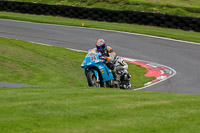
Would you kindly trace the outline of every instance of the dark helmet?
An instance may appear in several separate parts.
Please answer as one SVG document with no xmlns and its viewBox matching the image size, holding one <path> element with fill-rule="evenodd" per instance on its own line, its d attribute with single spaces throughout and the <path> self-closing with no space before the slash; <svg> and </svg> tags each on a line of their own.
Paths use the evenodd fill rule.
<svg viewBox="0 0 200 133">
<path fill-rule="evenodd" d="M 103 53 L 106 49 L 106 42 L 102 39 L 98 39 L 96 43 L 96 45 L 97 51 L 98 51 Z"/>
</svg>

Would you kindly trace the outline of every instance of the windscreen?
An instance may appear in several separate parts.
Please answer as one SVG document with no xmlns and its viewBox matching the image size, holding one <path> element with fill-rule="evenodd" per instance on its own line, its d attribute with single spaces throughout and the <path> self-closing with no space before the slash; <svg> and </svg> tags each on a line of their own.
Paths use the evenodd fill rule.
<svg viewBox="0 0 200 133">
<path fill-rule="evenodd" d="M 92 50 L 89 50 L 86 56 L 86 57 L 93 56 L 97 54 L 97 51 L 94 49 L 90 49 Z"/>
</svg>

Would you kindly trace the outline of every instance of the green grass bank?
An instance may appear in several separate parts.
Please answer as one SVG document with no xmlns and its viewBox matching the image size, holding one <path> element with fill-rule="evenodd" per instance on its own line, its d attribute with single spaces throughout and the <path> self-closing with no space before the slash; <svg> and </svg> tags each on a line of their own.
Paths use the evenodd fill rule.
<svg viewBox="0 0 200 133">
<path fill-rule="evenodd" d="M 51 46 L 46 46 L 32 43 L 24 41 L 5 38 L 0 38 L 0 62 L 1 68 L 0 73 L 0 81 L 3 82 L 19 83 L 35 85 L 43 86 L 47 87 L 52 86 L 50 87 L 63 86 L 83 86 L 88 87 L 84 71 L 80 66 L 84 57 L 87 54 L 83 52 L 77 52 L 63 48 L 59 47 Z M 129 63 L 129 71 L 133 76 L 131 80 L 134 88 L 138 88 L 143 86 L 146 82 L 156 79 L 153 77 L 144 77 L 144 74 L 148 72 L 146 69 L 137 65 Z"/>
<path fill-rule="evenodd" d="M 127 133 L 131 132 L 144 133 L 167 133 L 171 132 L 178 133 L 198 133 L 200 129 L 199 125 L 200 123 L 200 99 L 199 95 L 174 94 L 136 91 L 131 91 L 109 88 L 92 88 L 87 86 L 86 79 L 83 71 L 80 67 L 82 60 L 86 53 L 76 52 L 59 47 L 39 45 L 34 43 L 0 37 L 0 81 L 39 85 L 41 87 L 34 87 L 14 88 L 0 87 L 0 132 L 3 133 L 51 133 L 57 133 L 66 132 L 73 133 L 77 132 L 82 133 L 106 133 Z M 130 63 L 129 70 L 138 79 L 140 74 L 142 77 L 146 70 L 139 66 Z M 142 70 L 138 76 L 134 71 Z"/>
<path fill-rule="evenodd" d="M 19 88 L 0 88 L 0 132 L 5 133 L 62 133 L 119 133 L 130 133 L 134 132 L 141 133 L 190 133 L 188 132 L 198 133 L 200 129 L 199 125 L 200 121 L 199 119 L 200 115 L 200 99 L 199 95 L 189 95 L 175 94 L 159 93 L 135 91 L 128 91 L 106 88 L 90 88 L 82 86 L 73 86 L 67 87 L 53 87 Z"/>
<path fill-rule="evenodd" d="M 101 22 L 85 20 L 74 19 L 62 17 L 49 16 L 37 15 L 24 14 L 7 12 L 0 12 L 0 18 L 9 19 L 26 21 L 31 22 L 45 23 L 50 24 L 54 24 L 70 26 L 76 26 L 80 27 L 83 22 L 87 28 L 95 28 L 112 30 L 123 31 L 127 32 L 144 34 L 158 36 L 162 37 L 166 37 L 174 39 L 183 40 L 187 41 L 196 42 L 200 43 L 200 34 L 199 32 L 185 31 L 175 29 L 159 28 L 160 27 L 145 26 L 133 24 L 125 24 L 115 23 Z"/>
<path fill-rule="evenodd" d="M 0 87 L 0 132 L 17 133 L 15 132 L 25 133 L 29 132 L 36 133 L 55 133 L 66 132 L 73 133 L 77 132 L 82 133 L 103 133 L 107 132 L 112 133 L 127 133 L 131 132 L 144 133 L 186 133 L 190 132 L 194 133 L 198 133 L 200 129 L 199 125 L 200 123 L 200 99 L 199 95 L 170 94 L 166 93 L 143 92 L 135 91 L 126 91 L 117 89 L 105 88 L 91 88 L 87 87 L 86 79 L 80 65 L 85 54 L 80 52 L 74 54 L 74 51 L 69 50 L 57 47 L 49 47 L 21 41 L 5 38 L 0 38 L 0 81 L 39 85 L 41 87 L 29 88 L 6 88 Z M 90 27 L 107 29 L 124 31 L 155 35 L 196 42 L 200 42 L 200 33 L 166 29 L 144 26 L 99 22 L 48 16 L 41 16 L 13 13 L 0 12 L 0 18 L 12 19 L 35 22 L 79 26 L 84 22 L 86 27 Z M 77 75 L 67 75 L 71 72 L 79 73 Z M 135 70 L 140 68 L 130 67 Z M 70 58 L 71 62 L 65 62 Z M 76 82 L 73 78 L 77 78 Z"/>
<path fill-rule="evenodd" d="M 49 4 L 64 5 L 69 5 L 86 7 L 91 8 L 102 8 L 116 10 L 133 10 L 138 11 L 153 12 L 160 13 L 175 14 L 183 16 L 187 16 L 200 17 L 200 1 L 198 0 L 166 0 L 168 1 L 162 0 L 12 0 L 15 1 L 32 2 Z"/>
</svg>

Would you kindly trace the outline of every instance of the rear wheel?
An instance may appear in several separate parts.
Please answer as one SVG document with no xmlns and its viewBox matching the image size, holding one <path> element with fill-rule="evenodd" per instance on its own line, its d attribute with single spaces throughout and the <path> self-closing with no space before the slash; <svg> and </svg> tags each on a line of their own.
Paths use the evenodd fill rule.
<svg viewBox="0 0 200 133">
<path fill-rule="evenodd" d="M 89 71 L 87 74 L 88 85 L 91 87 L 100 87 L 100 83 L 97 82 L 97 78 L 94 73 L 93 71 Z"/>
</svg>

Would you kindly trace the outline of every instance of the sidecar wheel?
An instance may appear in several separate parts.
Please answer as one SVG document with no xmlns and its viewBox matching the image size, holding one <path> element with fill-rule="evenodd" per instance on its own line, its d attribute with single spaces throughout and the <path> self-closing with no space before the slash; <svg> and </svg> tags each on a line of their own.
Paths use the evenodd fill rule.
<svg viewBox="0 0 200 133">
<path fill-rule="evenodd" d="M 89 71 L 87 74 L 88 85 L 91 87 L 100 87 L 100 85 L 97 81 L 97 77 L 95 75 L 93 71 Z"/>
<path fill-rule="evenodd" d="M 113 88 L 115 86 L 114 83 L 114 79 L 109 80 L 111 81 L 107 81 L 107 83 L 108 87 Z"/>
</svg>

